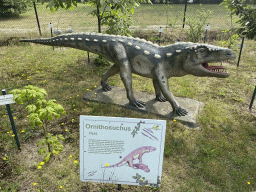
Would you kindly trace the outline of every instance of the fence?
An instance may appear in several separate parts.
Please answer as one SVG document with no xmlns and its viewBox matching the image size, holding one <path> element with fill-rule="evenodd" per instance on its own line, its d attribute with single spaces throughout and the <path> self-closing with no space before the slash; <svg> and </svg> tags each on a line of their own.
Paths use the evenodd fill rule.
<svg viewBox="0 0 256 192">
<path fill-rule="evenodd" d="M 94 10 L 90 5 L 82 3 L 78 3 L 78 6 L 73 9 L 75 10 L 65 10 L 61 9 L 52 13 L 46 8 L 46 4 L 36 3 L 37 12 L 43 37 L 44 36 L 50 36 L 49 22 L 53 24 L 53 31 L 60 30 L 63 32 L 67 32 L 70 28 L 75 32 L 87 31 L 92 32 L 97 32 L 97 17 L 89 14 Z M 182 28 L 185 4 L 172 4 L 141 4 L 141 6 L 135 10 L 135 12 L 132 18 L 134 24 L 131 28 L 132 31 L 138 30 L 141 31 L 147 30 L 152 31 L 157 31 L 160 26 L 172 29 Z M 19 17 L 1 18 L 0 27 L 0 38 L 4 39 L 6 37 L 19 37 L 38 36 L 39 34 L 34 7 L 30 6 L 26 12 L 19 15 Z M 208 20 L 208 24 L 211 26 L 211 30 L 223 30 L 230 29 L 233 24 L 228 12 L 223 5 L 215 4 L 201 4 L 203 5 L 187 3 L 186 21 L 197 19 L 199 10 L 207 11 L 211 11 L 211 15 Z M 102 29 L 103 33 L 105 29 L 103 25 Z M 188 27 L 186 24 L 184 28 Z"/>
</svg>

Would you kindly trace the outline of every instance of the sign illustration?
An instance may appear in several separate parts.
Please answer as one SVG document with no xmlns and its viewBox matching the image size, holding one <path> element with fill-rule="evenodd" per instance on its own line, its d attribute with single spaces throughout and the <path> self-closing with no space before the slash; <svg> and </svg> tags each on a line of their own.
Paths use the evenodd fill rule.
<svg viewBox="0 0 256 192">
<path fill-rule="evenodd" d="M 164 146 L 166 126 L 166 121 L 159 120 L 128 118 L 93 116 L 80 116 L 80 180 L 86 182 L 95 182 L 110 183 L 134 185 L 139 185 L 160 187 L 162 169 Z"/>
</svg>

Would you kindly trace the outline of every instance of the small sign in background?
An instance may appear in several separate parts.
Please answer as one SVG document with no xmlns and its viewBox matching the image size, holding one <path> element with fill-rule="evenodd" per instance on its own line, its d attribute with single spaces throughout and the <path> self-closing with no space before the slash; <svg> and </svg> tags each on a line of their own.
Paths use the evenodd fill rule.
<svg viewBox="0 0 256 192">
<path fill-rule="evenodd" d="M 119 184 L 151 186 L 160 187 L 161 179 L 163 158 L 166 126 L 166 121 L 162 120 L 128 118 L 88 116 L 80 116 L 80 180 L 86 182 L 91 182 L 112 183 Z"/>
<path fill-rule="evenodd" d="M 4 95 L 0 96 L 0 105 L 5 105 L 15 103 L 15 101 L 13 99 L 13 94 L 8 94 L 10 95 Z"/>
</svg>

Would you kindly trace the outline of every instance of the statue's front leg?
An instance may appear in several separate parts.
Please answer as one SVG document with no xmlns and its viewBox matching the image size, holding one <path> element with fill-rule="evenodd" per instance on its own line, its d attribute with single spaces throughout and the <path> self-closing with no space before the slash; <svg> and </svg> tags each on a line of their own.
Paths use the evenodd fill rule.
<svg viewBox="0 0 256 192">
<path fill-rule="evenodd" d="M 179 116 L 184 116 L 188 114 L 188 112 L 187 110 L 180 107 L 178 103 L 169 89 L 168 84 L 168 80 L 163 70 L 161 70 L 161 67 L 158 67 L 155 71 L 156 80 L 159 86 L 162 93 L 166 99 L 167 100 L 169 101 L 172 106 L 174 114 L 177 114 Z"/>
<path fill-rule="evenodd" d="M 166 101 L 166 99 L 162 94 L 159 86 L 157 82 L 157 80 L 153 79 L 153 83 L 155 91 L 156 99 L 157 101 L 164 102 Z"/>
</svg>

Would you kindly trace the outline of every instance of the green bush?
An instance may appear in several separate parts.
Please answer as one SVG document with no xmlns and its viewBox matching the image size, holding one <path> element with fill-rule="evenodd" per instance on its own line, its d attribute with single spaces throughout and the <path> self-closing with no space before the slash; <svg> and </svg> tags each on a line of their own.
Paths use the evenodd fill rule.
<svg viewBox="0 0 256 192">
<path fill-rule="evenodd" d="M 30 0 L 0 0 L 0 18 L 12 16 L 16 16 L 26 11 L 28 3 L 32 1 Z"/>
<path fill-rule="evenodd" d="M 188 40 L 192 42 L 198 42 L 198 41 L 202 36 L 202 35 L 205 31 L 205 27 L 207 23 L 207 21 L 212 13 L 210 10 L 206 11 L 201 8 L 200 10 L 197 10 L 198 16 L 194 16 L 193 18 L 189 18 L 188 22 L 189 28 L 190 26 L 188 33 L 187 31 Z"/>
</svg>

